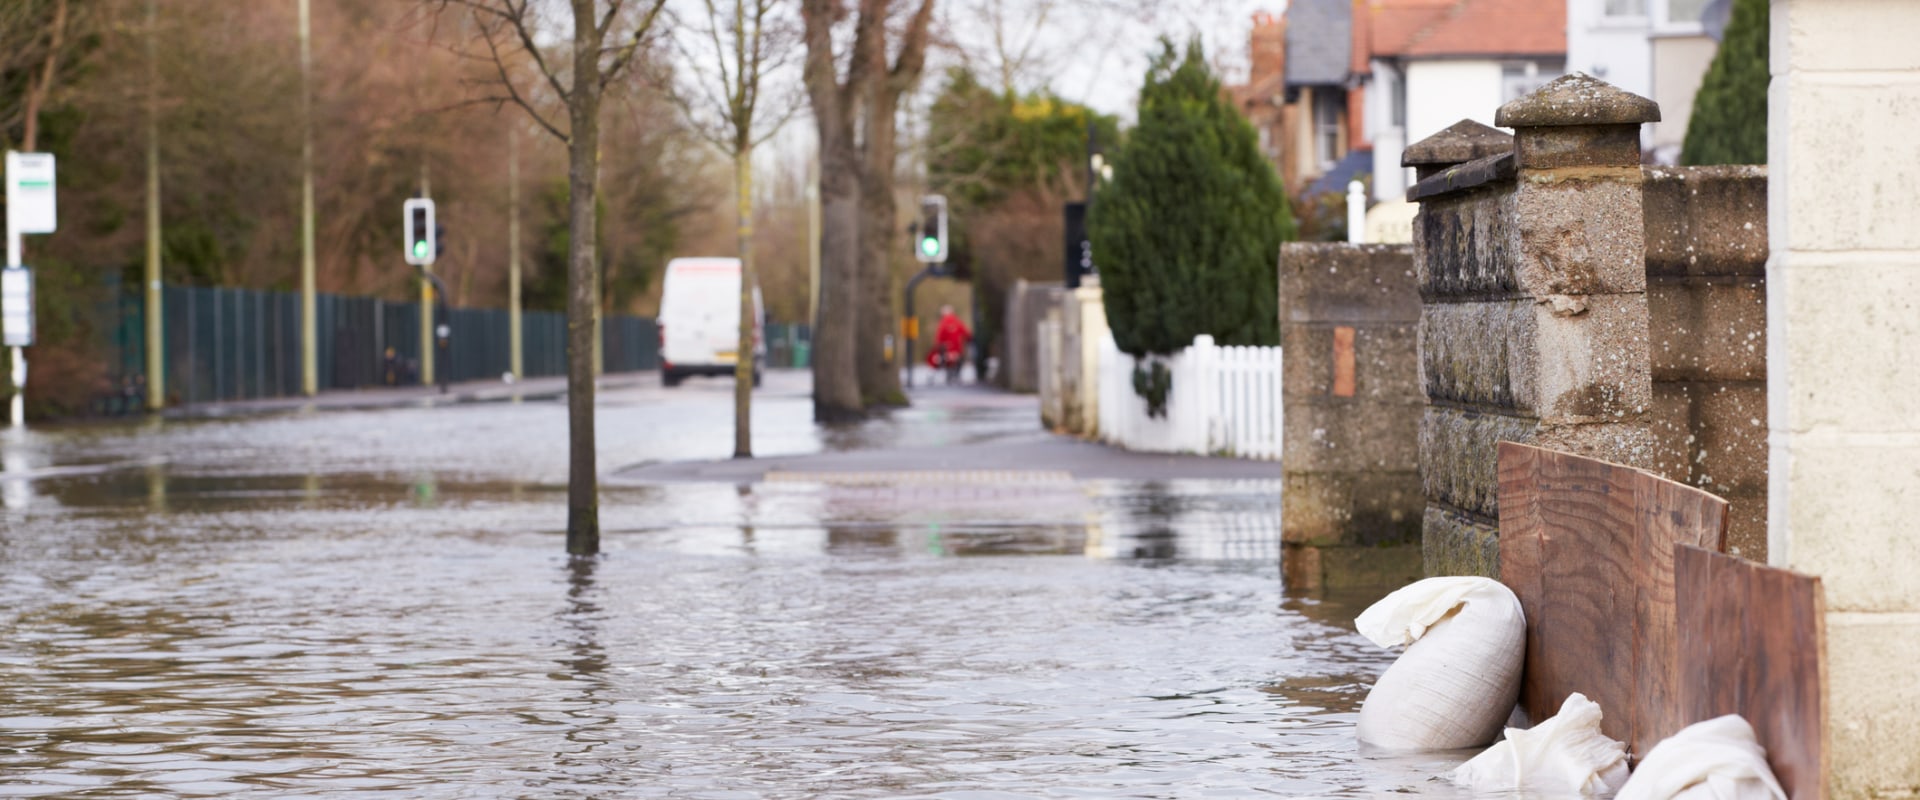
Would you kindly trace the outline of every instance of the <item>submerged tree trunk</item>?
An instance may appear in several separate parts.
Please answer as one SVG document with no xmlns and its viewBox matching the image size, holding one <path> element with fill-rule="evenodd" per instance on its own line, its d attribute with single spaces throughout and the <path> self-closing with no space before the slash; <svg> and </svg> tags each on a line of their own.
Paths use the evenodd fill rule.
<svg viewBox="0 0 1920 800">
<path fill-rule="evenodd" d="M 737 202 L 737 251 L 740 264 L 739 322 L 735 372 L 734 407 L 735 434 L 733 458 L 751 458 L 751 399 L 755 368 L 755 354 L 758 336 L 754 289 L 757 284 L 753 258 L 752 196 L 751 192 L 752 146 L 743 142 L 736 145 L 735 162 Z"/>
<path fill-rule="evenodd" d="M 567 387 L 569 422 L 569 467 L 567 551 L 575 555 L 591 555 L 599 552 L 594 362 L 599 290 L 595 245 L 598 240 L 595 215 L 598 171 L 598 124 L 601 99 L 600 68 L 601 31 L 596 30 L 593 0 L 574 0 L 574 82 L 570 99 L 569 174 L 569 231 L 567 325 Z"/>
</svg>

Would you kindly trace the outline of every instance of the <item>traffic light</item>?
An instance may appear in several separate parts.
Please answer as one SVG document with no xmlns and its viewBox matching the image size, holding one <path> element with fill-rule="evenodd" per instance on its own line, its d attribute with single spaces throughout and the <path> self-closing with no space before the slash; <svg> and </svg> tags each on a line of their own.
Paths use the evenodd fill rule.
<svg viewBox="0 0 1920 800">
<path fill-rule="evenodd" d="M 436 223 L 433 227 L 433 234 L 435 247 L 434 251 L 436 259 L 445 254 L 447 244 L 446 229 L 445 225 Z"/>
<path fill-rule="evenodd" d="M 434 202 L 427 198 L 407 199 L 403 205 L 406 264 L 424 266 L 433 264 L 439 253 L 437 231 L 434 219 Z"/>
<path fill-rule="evenodd" d="M 937 264 L 946 262 L 948 255 L 948 229 L 945 197 L 940 195 L 927 195 L 922 198 L 920 219 L 916 228 L 915 256 L 919 262 Z"/>
</svg>

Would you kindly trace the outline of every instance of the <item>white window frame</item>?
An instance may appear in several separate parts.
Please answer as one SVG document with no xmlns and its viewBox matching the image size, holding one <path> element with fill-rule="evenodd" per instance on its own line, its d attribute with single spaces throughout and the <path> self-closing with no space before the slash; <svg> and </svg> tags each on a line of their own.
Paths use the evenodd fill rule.
<svg viewBox="0 0 1920 800">
<path fill-rule="evenodd" d="M 1652 28 L 1653 35 L 1662 36 L 1704 35 L 1705 31 L 1704 24 L 1699 20 L 1675 22 L 1670 17 L 1672 0 L 1646 0 Z"/>
</svg>

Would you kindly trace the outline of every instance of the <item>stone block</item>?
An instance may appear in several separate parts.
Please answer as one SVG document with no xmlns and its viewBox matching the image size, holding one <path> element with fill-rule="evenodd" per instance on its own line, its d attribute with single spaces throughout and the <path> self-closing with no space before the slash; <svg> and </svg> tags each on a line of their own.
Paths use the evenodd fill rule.
<svg viewBox="0 0 1920 800">
<path fill-rule="evenodd" d="M 1283 494 L 1282 515 L 1283 542 L 1318 547 L 1357 546 L 1367 547 L 1420 542 L 1421 512 L 1425 502 L 1417 472 L 1409 466 L 1405 471 L 1341 472 L 1286 472 Z"/>
<path fill-rule="evenodd" d="M 1646 284 L 1644 221 L 1641 199 L 1641 170 L 1636 167 L 1609 172 L 1610 177 L 1594 179 L 1558 179 L 1553 172 L 1524 174 L 1515 186 L 1512 217 L 1519 247 L 1515 254 L 1515 283 L 1523 294 L 1535 296 L 1644 292 Z"/>
<path fill-rule="evenodd" d="M 1653 406 L 1648 418 L 1649 429 L 1653 439 L 1653 449 L 1648 469 L 1669 480 L 1689 485 L 1692 474 L 1694 444 L 1697 440 L 1692 419 L 1694 393 L 1692 384 L 1681 382 L 1654 382 L 1653 387 Z"/>
<path fill-rule="evenodd" d="M 1354 393 L 1351 397 L 1339 398 L 1331 396 L 1335 368 L 1334 325 L 1283 324 L 1281 331 L 1284 351 L 1282 392 L 1289 404 L 1300 399 L 1314 398 L 1333 403 L 1379 403 L 1402 404 L 1425 402 L 1419 382 L 1417 361 L 1417 332 L 1413 324 L 1378 324 L 1353 326 Z"/>
<path fill-rule="evenodd" d="M 1646 423 L 1582 424 L 1565 424 L 1543 423 L 1534 431 L 1532 444 L 1651 471 L 1655 445 L 1652 431 Z"/>
<path fill-rule="evenodd" d="M 1827 690 L 1830 772 L 1829 795 L 1834 797 L 1910 798 L 1920 795 L 1920 712 L 1920 682 L 1913 679 L 1916 664 L 1920 664 L 1920 613 L 1880 614 L 1830 613 L 1827 617 Z M 1823 581 L 1831 598 L 1832 581 Z"/>
<path fill-rule="evenodd" d="M 1612 423 L 1641 421 L 1652 403 L 1646 301 L 1643 293 L 1558 298 L 1533 304 L 1534 336 L 1531 347 L 1513 351 L 1509 365 L 1517 405 L 1549 423 Z"/>
<path fill-rule="evenodd" d="M 1557 300 L 1430 304 L 1422 316 L 1419 377 L 1429 399 L 1499 409 L 1556 422 L 1613 422 L 1636 419 L 1645 414 L 1651 399 L 1646 307 L 1643 294 L 1569 296 Z"/>
<path fill-rule="evenodd" d="M 1920 68 L 1920 52 L 1913 48 L 1912 33 L 1920 28 L 1920 5 L 1894 0 L 1824 0 L 1820 3 L 1774 8 L 1776 30 L 1784 33 L 1786 39 L 1772 47 L 1774 74 L 1782 74 L 1789 66 L 1796 71 L 1900 71 Z"/>
<path fill-rule="evenodd" d="M 1638 167 L 1640 163 L 1640 143 L 1638 125 L 1583 125 L 1515 129 L 1516 166 L 1521 171 L 1571 168 L 1610 167 Z"/>
<path fill-rule="evenodd" d="M 1789 379 L 1783 418 L 1773 424 L 1774 429 L 1797 432 L 1823 428 L 1859 432 L 1920 432 L 1920 353 L 1920 254 L 1872 254 L 1842 258 L 1795 252 L 1778 256 L 1771 291 L 1784 291 L 1784 303 L 1775 306 L 1786 317 L 1774 322 L 1776 332 L 1785 331 L 1784 341 L 1771 344 Z"/>
<path fill-rule="evenodd" d="M 1288 404 L 1283 413 L 1283 469 L 1289 472 L 1367 472 L 1371 471 L 1414 472 L 1419 459 L 1419 423 L 1424 408 L 1416 403 L 1388 404 L 1307 403 Z"/>
<path fill-rule="evenodd" d="M 1422 552 L 1418 543 L 1378 547 L 1343 547 L 1323 548 L 1300 545 L 1288 545 L 1283 548 L 1282 563 L 1283 580 L 1288 591 L 1313 591 L 1366 588 L 1395 589 L 1422 578 Z"/>
<path fill-rule="evenodd" d="M 1532 397 L 1519 398 L 1515 389 L 1514 365 L 1536 362 L 1518 355 L 1532 349 L 1536 338 L 1534 303 L 1526 300 L 1431 304 L 1423 311 L 1419 337 L 1419 380 L 1429 399 L 1533 414 Z"/>
<path fill-rule="evenodd" d="M 1725 498 L 1729 503 L 1728 513 L 1729 527 L 1727 542 L 1727 553 L 1765 564 L 1769 558 L 1767 520 L 1768 504 L 1766 494 L 1756 496 L 1729 496 Z"/>
<path fill-rule="evenodd" d="M 1438 502 L 1491 519 L 1497 518 L 1497 443 L 1501 441 L 1532 443 L 1539 424 L 1535 419 L 1481 413 L 1448 406 L 1428 406 L 1422 418 L 1420 432 L 1420 470 L 1425 494 L 1430 503 Z"/>
<path fill-rule="evenodd" d="M 1706 167 L 1657 167 L 1644 170 L 1643 197 L 1647 270 L 1649 276 L 1742 276 L 1763 277 L 1769 252 L 1767 234 L 1767 169 L 1763 166 L 1714 166 Z"/>
<path fill-rule="evenodd" d="M 1813 250 L 1920 250 L 1920 225 L 1913 224 L 1913 188 L 1920 181 L 1920 103 L 1920 72 L 1868 81 L 1824 77 L 1820 73 L 1796 74 L 1784 83 L 1790 149 L 1781 176 L 1793 213 L 1785 216 L 1787 235 L 1774 249 Z"/>
<path fill-rule="evenodd" d="M 1424 511 L 1422 548 L 1424 573 L 1428 577 L 1465 575 L 1499 578 L 1498 530 L 1495 523 L 1430 503 Z"/>
<path fill-rule="evenodd" d="M 1420 300 L 1410 248 L 1404 245 L 1361 245 L 1318 243 L 1286 243 L 1281 248 L 1278 283 L 1281 324 L 1328 322 L 1351 324 L 1374 322 L 1411 322 L 1419 317 Z"/>
<path fill-rule="evenodd" d="M 1508 296 L 1519 290 L 1515 260 L 1520 254 L 1518 232 L 1510 222 L 1514 212 L 1513 192 L 1489 190 L 1445 197 L 1422 203 L 1415 221 L 1415 269 L 1421 295 L 1425 299 L 1500 296 Z"/>
<path fill-rule="evenodd" d="M 1764 380 L 1766 373 L 1766 289 L 1763 277 L 1720 280 L 1680 279 L 1669 280 L 1653 279 L 1647 290 L 1650 336 L 1650 354 L 1654 380 Z"/>
<path fill-rule="evenodd" d="M 1910 437 L 1872 444 L 1842 435 L 1799 434 L 1793 437 L 1785 479 L 1791 494 L 1770 497 L 1772 503 L 1784 503 L 1791 543 L 1770 553 L 1774 564 L 1821 577 L 1825 585 L 1828 608 L 1835 611 L 1920 612 L 1920 537 L 1914 534 L 1916 520 L 1920 520 L 1920 446 Z"/>
</svg>

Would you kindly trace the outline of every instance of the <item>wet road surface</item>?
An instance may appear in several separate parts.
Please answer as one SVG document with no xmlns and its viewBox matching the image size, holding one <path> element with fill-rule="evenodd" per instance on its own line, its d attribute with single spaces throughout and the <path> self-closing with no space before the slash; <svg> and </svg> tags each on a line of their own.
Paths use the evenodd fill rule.
<svg viewBox="0 0 1920 800">
<path fill-rule="evenodd" d="M 744 482 L 646 481 L 647 469 L 731 452 L 729 384 L 697 380 L 671 391 L 646 383 L 603 393 L 599 423 L 605 475 L 603 558 L 564 557 L 565 410 L 557 399 L 0 431 L 0 796 L 783 797 L 1209 796 L 1446 793 L 1432 778 L 1464 757 L 1390 758 L 1356 752 L 1351 725 L 1366 687 L 1391 659 L 1352 632 L 1350 621 L 1371 596 L 1290 597 L 1278 581 L 1278 478 L 1086 478 L 1033 462 L 887 481 L 822 471 L 805 454 L 1030 443 L 1036 421 L 1030 399 L 955 392 L 861 427 L 821 431 L 810 424 L 804 375 L 774 373 L 756 400 L 757 453 L 795 458 L 782 473 Z"/>
</svg>

